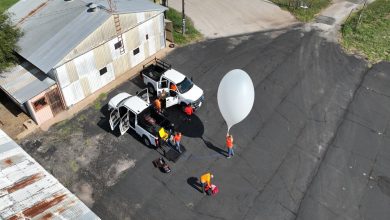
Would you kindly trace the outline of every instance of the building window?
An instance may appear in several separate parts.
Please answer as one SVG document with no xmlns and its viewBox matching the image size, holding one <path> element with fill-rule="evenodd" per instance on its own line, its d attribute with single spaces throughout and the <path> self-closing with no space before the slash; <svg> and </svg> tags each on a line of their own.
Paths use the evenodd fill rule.
<svg viewBox="0 0 390 220">
<path fill-rule="evenodd" d="M 146 34 L 146 40 L 150 39 L 149 38 L 148 34 Z"/>
<path fill-rule="evenodd" d="M 38 101 L 33 102 L 33 106 L 35 111 L 38 111 L 43 108 L 48 104 L 45 97 L 43 97 L 37 100 Z"/>
<path fill-rule="evenodd" d="M 122 41 L 120 41 L 114 44 L 115 49 L 118 49 L 122 47 Z"/>
<path fill-rule="evenodd" d="M 139 48 L 135 48 L 137 49 L 133 50 L 133 55 L 135 55 L 139 53 L 140 52 Z"/>
<path fill-rule="evenodd" d="M 101 76 L 102 75 L 104 74 L 107 73 L 107 67 L 105 67 L 99 70 Z"/>
</svg>

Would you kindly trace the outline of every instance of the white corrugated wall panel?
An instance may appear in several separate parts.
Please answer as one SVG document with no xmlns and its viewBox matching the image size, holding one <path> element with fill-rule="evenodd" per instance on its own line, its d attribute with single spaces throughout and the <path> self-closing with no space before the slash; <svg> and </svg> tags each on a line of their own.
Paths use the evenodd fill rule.
<svg viewBox="0 0 390 220">
<path fill-rule="evenodd" d="M 107 68 L 107 72 L 104 74 L 100 76 L 101 81 L 102 85 L 101 85 L 102 87 L 106 85 L 110 82 L 114 80 L 115 78 L 114 70 L 113 68 L 113 64 L 111 63 L 106 66 Z"/>
<path fill-rule="evenodd" d="M 108 63 L 112 62 L 111 51 L 110 53 L 109 45 L 106 43 L 94 49 L 93 51 L 95 58 L 95 59 L 96 68 L 99 70 L 105 67 Z"/>
<path fill-rule="evenodd" d="M 139 26 L 138 26 L 134 28 L 125 33 L 124 34 L 124 39 L 125 37 L 127 42 L 126 47 L 126 51 L 130 54 L 132 55 L 132 50 L 138 47 L 139 43 L 140 45 L 142 41 L 143 40 L 139 38 L 139 34 L 138 32 Z"/>
<path fill-rule="evenodd" d="M 161 14 L 157 17 L 158 21 L 158 32 L 161 33 L 163 31 L 165 31 L 165 26 L 163 14 Z"/>
<path fill-rule="evenodd" d="M 61 88 L 63 88 L 69 85 L 70 84 L 70 80 L 69 80 L 67 72 L 66 67 L 67 66 L 63 65 L 61 66 L 57 68 L 56 67 L 57 79 L 59 83 Z"/>
<path fill-rule="evenodd" d="M 79 77 L 80 78 L 82 77 L 90 74 L 97 71 L 95 62 L 94 55 L 93 51 L 90 51 L 74 59 L 74 63 L 76 67 Z"/>
<path fill-rule="evenodd" d="M 132 50 L 124 56 L 121 57 L 117 59 L 112 62 L 113 68 L 114 73 L 116 77 L 119 76 L 131 68 L 130 60 L 130 56 L 133 56 Z"/>
<path fill-rule="evenodd" d="M 142 43 L 139 47 L 140 52 L 138 54 L 134 55 L 133 54 L 131 51 L 130 54 L 131 66 L 133 67 L 142 62 L 145 58 L 145 52 L 143 44 Z"/>
<path fill-rule="evenodd" d="M 120 49 L 115 49 L 115 45 L 118 41 L 118 38 L 116 37 L 114 38 L 108 42 L 108 44 L 111 54 L 111 56 L 113 60 L 119 58 L 117 57 L 121 56 L 120 51 Z M 126 48 L 127 42 L 126 38 L 122 36 L 123 42 L 126 50 Z M 124 51 L 126 52 L 128 51 Z"/>
<path fill-rule="evenodd" d="M 142 43 L 143 42 L 146 40 L 146 34 L 152 35 L 151 34 L 153 33 L 149 33 L 151 29 L 151 24 L 152 20 L 149 20 L 145 22 L 141 24 L 140 24 L 138 29 L 139 39 L 140 39 Z"/>
<path fill-rule="evenodd" d="M 94 73 L 89 75 L 88 76 L 88 80 L 90 88 L 91 93 L 95 92 L 96 91 L 102 87 L 102 83 L 100 79 L 100 73 Z"/>
<path fill-rule="evenodd" d="M 140 23 L 144 21 L 145 19 L 145 15 L 142 11 L 141 13 L 136 13 L 137 19 L 137 23 Z"/>
<path fill-rule="evenodd" d="M 80 101 L 85 98 L 83 91 L 83 90 L 79 81 L 76 81 L 64 88 L 62 88 L 62 91 L 66 104 L 68 107 Z"/>
<path fill-rule="evenodd" d="M 165 47 L 165 26 L 163 14 L 162 13 L 159 17 L 160 22 L 158 23 L 160 23 L 159 27 L 160 39 L 160 49 L 166 48 Z"/>
<path fill-rule="evenodd" d="M 136 27 L 137 23 L 138 23 L 137 19 L 137 15 L 133 13 L 129 14 L 120 14 L 120 21 L 122 30 L 126 31 L 135 27 Z M 114 24 L 113 26 L 115 26 Z"/>
<path fill-rule="evenodd" d="M 149 56 L 150 56 L 156 53 L 157 52 L 156 47 L 156 40 L 155 36 L 151 36 L 153 37 L 150 37 L 148 41 L 149 45 L 148 44 L 149 52 Z"/>
</svg>

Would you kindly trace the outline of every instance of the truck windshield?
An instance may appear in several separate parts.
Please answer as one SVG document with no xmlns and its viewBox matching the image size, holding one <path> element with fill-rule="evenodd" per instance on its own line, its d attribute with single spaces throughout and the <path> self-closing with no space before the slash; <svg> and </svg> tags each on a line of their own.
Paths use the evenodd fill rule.
<svg viewBox="0 0 390 220">
<path fill-rule="evenodd" d="M 177 87 L 180 93 L 185 93 L 190 90 L 193 86 L 193 82 L 189 79 L 186 76 L 185 79 L 181 82 L 177 84 Z"/>
</svg>

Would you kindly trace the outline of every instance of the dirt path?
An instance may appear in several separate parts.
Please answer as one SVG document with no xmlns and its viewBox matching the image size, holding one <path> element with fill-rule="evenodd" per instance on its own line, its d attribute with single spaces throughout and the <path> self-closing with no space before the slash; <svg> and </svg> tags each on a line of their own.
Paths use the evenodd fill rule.
<svg viewBox="0 0 390 220">
<path fill-rule="evenodd" d="M 2 92 L 0 92 L 0 129 L 7 133 L 11 138 L 16 139 L 17 135 L 25 130 L 26 130 L 22 124 L 30 118 L 23 112 Z"/>
</svg>

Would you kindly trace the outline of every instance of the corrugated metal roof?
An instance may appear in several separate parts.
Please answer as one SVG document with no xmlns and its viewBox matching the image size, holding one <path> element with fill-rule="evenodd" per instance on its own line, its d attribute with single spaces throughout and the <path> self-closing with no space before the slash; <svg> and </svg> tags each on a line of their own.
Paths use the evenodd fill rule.
<svg viewBox="0 0 390 220">
<path fill-rule="evenodd" d="M 116 0 L 116 6 L 117 8 L 116 13 L 122 14 L 123 13 L 135 13 L 139 12 L 156 11 L 164 11 L 168 9 L 158 4 L 155 4 L 149 0 Z M 106 8 L 109 8 L 107 0 L 95 0 L 94 2 L 99 3 L 97 4 L 101 5 Z M 83 0 L 84 2 L 88 2 L 87 0 Z"/>
<path fill-rule="evenodd" d="M 1 89 L 5 91 L 16 101 L 21 105 L 27 101 L 32 98 L 54 85 L 56 81 L 54 81 L 41 71 L 30 63 L 25 61 L 19 65 L 9 70 L 10 71 L 0 73 L 0 85 Z"/>
<path fill-rule="evenodd" d="M 7 219 L 11 220 L 24 219 L 100 219 L 83 203 L 74 195 L 61 184 L 20 147 L 0 129 L 0 219 Z"/>
<path fill-rule="evenodd" d="M 111 15 L 105 10 L 101 9 L 94 12 L 88 12 L 88 3 L 93 1 L 75 0 L 71 1 L 57 0 L 35 0 L 33 1 L 20 1 L 10 8 L 8 11 L 14 14 L 12 20 L 22 28 L 24 35 L 19 41 L 18 44 L 21 49 L 18 53 L 44 72 L 47 73 L 63 58 L 83 40 L 105 22 Z M 152 3 L 147 0 L 116 0 L 118 13 L 131 13 L 149 11 L 162 11 L 167 8 Z M 108 8 L 106 1 L 98 0 L 94 0 L 101 7 Z"/>
</svg>

